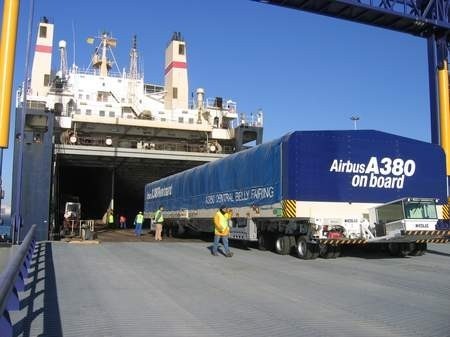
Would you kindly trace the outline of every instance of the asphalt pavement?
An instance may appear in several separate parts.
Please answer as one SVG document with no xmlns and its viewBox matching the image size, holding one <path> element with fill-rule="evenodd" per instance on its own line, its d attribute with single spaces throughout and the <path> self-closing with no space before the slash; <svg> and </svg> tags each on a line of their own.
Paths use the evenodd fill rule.
<svg viewBox="0 0 450 337">
<path fill-rule="evenodd" d="M 392 258 L 382 253 L 352 251 L 345 256 L 331 260 L 319 259 L 308 261 L 251 248 L 247 250 L 235 246 L 233 258 L 211 256 L 209 248 L 210 242 L 199 241 L 139 242 L 84 244 L 57 242 L 43 242 L 38 245 L 26 291 L 21 294 L 23 310 L 11 314 L 16 336 L 231 336 L 325 336 L 450 337 L 450 245 L 429 245 L 429 251 L 421 257 Z"/>
</svg>

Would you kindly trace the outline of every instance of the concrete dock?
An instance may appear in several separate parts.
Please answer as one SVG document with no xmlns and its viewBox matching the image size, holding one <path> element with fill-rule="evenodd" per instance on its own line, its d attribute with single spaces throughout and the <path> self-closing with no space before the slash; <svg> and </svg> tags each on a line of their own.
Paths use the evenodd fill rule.
<svg viewBox="0 0 450 337">
<path fill-rule="evenodd" d="M 170 242 L 139 242 L 84 244 L 57 242 L 41 242 L 37 246 L 25 292 L 20 294 L 23 310 L 11 314 L 16 336 L 243 336 L 374 336 L 418 336 L 437 337 L 450 336 L 450 245 L 429 245 L 429 251 L 422 257 L 392 258 L 381 253 L 352 252 L 338 259 L 305 261 L 292 256 L 283 256 L 251 248 L 246 250 L 234 246 L 232 258 L 211 256 L 209 249 L 210 242 L 194 240 Z"/>
</svg>

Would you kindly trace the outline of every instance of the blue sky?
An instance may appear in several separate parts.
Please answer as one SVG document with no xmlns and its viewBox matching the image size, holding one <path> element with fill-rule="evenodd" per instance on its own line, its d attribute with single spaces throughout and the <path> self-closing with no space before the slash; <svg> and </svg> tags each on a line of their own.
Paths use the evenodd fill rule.
<svg viewBox="0 0 450 337">
<path fill-rule="evenodd" d="M 180 31 L 187 42 L 188 72 L 191 91 L 199 87 L 205 88 L 207 97 L 220 96 L 237 101 L 239 111 L 249 113 L 262 109 L 264 113 L 264 140 L 268 141 L 293 130 L 352 129 L 351 115 L 359 116 L 358 128 L 379 130 L 430 142 L 430 121 L 426 40 L 411 36 L 363 25 L 246 0 L 175 0 L 153 1 L 139 0 L 115 1 L 105 0 L 87 1 L 35 0 L 32 43 L 34 47 L 36 28 L 40 17 L 47 16 L 55 24 L 54 47 L 62 39 L 67 40 L 69 64 L 73 63 L 73 41 L 75 40 L 75 62 L 80 67 L 87 67 L 93 47 L 85 42 L 87 37 L 109 30 L 118 41 L 115 56 L 120 68 L 128 67 L 132 36 L 137 33 L 139 50 L 143 60 L 146 82 L 163 84 L 164 50 L 173 32 Z M 21 0 L 19 29 L 16 53 L 15 88 L 24 80 L 27 28 L 30 1 Z M 3 163 L 3 178 L 7 205 L 11 197 L 12 140 L 5 152 Z M 53 60 L 56 69 L 59 59 L 57 55 Z"/>
</svg>

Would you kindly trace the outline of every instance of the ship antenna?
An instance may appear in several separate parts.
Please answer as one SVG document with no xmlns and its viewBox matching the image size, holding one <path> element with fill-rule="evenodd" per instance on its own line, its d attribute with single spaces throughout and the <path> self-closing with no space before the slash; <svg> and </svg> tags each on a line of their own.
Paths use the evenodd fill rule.
<svg viewBox="0 0 450 337">
<path fill-rule="evenodd" d="M 75 25 L 73 19 L 72 22 L 72 27 L 73 43 L 73 59 L 72 68 L 74 71 L 76 63 L 75 59 L 76 53 L 75 35 Z"/>
<path fill-rule="evenodd" d="M 138 70 L 138 61 L 137 42 L 137 37 L 135 34 L 133 37 L 133 43 L 132 48 L 130 54 L 130 62 L 129 73 L 128 75 L 130 79 L 138 79 L 139 75 Z"/>
</svg>

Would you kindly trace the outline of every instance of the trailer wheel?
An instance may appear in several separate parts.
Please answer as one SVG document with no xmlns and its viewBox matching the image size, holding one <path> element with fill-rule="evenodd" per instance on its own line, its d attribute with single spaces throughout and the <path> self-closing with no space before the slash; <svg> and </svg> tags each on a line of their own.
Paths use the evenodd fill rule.
<svg viewBox="0 0 450 337">
<path fill-rule="evenodd" d="M 259 249 L 264 251 L 266 250 L 270 250 L 274 249 L 274 235 L 270 234 L 272 233 L 259 233 L 258 236 L 258 247 Z"/>
<path fill-rule="evenodd" d="M 335 251 L 334 246 L 321 244 L 319 246 L 319 256 L 322 258 L 326 259 L 330 259 L 335 257 Z"/>
<path fill-rule="evenodd" d="M 296 249 L 296 253 L 299 258 L 306 260 L 312 259 L 314 254 L 313 255 L 312 247 L 308 244 L 307 239 L 305 236 L 299 236 L 297 240 Z"/>
<path fill-rule="evenodd" d="M 342 249 L 341 248 L 343 247 L 339 246 L 334 246 L 334 253 L 333 258 L 337 258 L 340 257 Z"/>
<path fill-rule="evenodd" d="M 422 256 L 425 252 L 427 248 L 427 243 L 413 243 L 413 248 L 412 248 L 410 253 L 408 253 L 412 256 Z"/>
<path fill-rule="evenodd" d="M 407 256 L 410 252 L 411 251 L 409 243 L 389 243 L 388 246 L 388 250 L 390 255 L 392 256 L 403 257 Z"/>
<path fill-rule="evenodd" d="M 312 256 L 311 259 L 315 259 L 319 257 L 320 253 L 319 244 L 308 244 L 308 245 L 310 248 L 312 252 Z"/>
<path fill-rule="evenodd" d="M 399 255 L 400 247 L 398 243 L 388 243 L 387 247 L 388 251 L 391 256 L 397 256 Z"/>
<path fill-rule="evenodd" d="M 268 248 L 269 250 L 269 239 L 267 234 L 259 232 L 258 235 L 258 249 L 264 251 L 266 251 Z"/>
<path fill-rule="evenodd" d="M 290 240 L 289 236 L 283 236 L 285 235 L 277 237 L 277 238 L 275 242 L 275 252 L 281 255 L 287 255 L 290 251 L 291 246 L 290 245 Z"/>
</svg>

